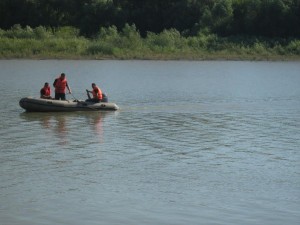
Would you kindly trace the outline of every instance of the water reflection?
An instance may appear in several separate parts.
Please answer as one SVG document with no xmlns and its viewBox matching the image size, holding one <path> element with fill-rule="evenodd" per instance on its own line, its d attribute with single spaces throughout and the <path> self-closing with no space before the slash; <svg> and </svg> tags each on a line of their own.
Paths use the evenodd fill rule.
<svg viewBox="0 0 300 225">
<path fill-rule="evenodd" d="M 88 125 L 89 123 L 92 129 L 92 135 L 94 135 L 98 137 L 99 143 L 103 143 L 103 121 L 104 115 L 102 114 L 94 114 L 96 115 L 86 117 Z"/>
<path fill-rule="evenodd" d="M 104 143 L 104 131 L 103 127 L 104 119 L 106 116 L 114 114 L 114 112 L 86 112 L 52 113 L 30 113 L 24 112 L 20 114 L 20 117 L 28 122 L 32 123 L 32 128 L 37 128 L 43 130 L 44 135 L 49 135 L 54 137 L 58 139 L 57 145 L 65 145 L 70 144 L 71 139 L 75 136 L 82 136 L 83 134 L 87 135 L 86 139 L 89 138 L 93 138 L 97 137 L 98 143 Z"/>
<path fill-rule="evenodd" d="M 56 136 L 58 137 L 59 141 L 58 145 L 64 145 L 68 144 L 68 140 L 67 136 L 68 130 L 67 120 L 66 116 L 56 116 L 55 118 L 54 116 L 55 123 L 56 123 L 54 127 L 54 131 Z M 49 122 L 51 123 L 51 119 Z"/>
</svg>

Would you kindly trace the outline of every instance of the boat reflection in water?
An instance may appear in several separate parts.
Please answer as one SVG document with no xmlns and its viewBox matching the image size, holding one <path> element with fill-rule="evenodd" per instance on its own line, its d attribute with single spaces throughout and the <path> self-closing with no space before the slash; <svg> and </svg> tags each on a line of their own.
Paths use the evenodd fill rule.
<svg viewBox="0 0 300 225">
<path fill-rule="evenodd" d="M 36 129 L 36 132 L 40 133 L 41 131 L 46 136 L 50 138 L 53 137 L 57 139 L 57 145 L 66 145 L 71 143 L 75 144 L 81 140 L 84 139 L 88 140 L 89 138 L 93 138 L 97 137 L 97 141 L 100 143 L 104 143 L 103 134 L 104 136 L 103 123 L 105 117 L 115 115 L 117 112 L 104 111 L 106 112 L 70 112 L 66 113 L 62 112 L 50 113 L 32 113 L 24 112 L 20 114 L 20 117 L 26 121 L 31 123 L 30 126 L 31 129 Z M 74 137 L 78 137 L 79 138 L 74 140 Z"/>
</svg>

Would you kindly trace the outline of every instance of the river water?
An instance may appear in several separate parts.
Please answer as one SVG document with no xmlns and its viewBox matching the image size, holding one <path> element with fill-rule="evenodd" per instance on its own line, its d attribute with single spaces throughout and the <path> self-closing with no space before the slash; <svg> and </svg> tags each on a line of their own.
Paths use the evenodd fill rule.
<svg viewBox="0 0 300 225">
<path fill-rule="evenodd" d="M 182 61 L 88 61 L 48 60 L 0 60 L 1 91 L 0 128 L 0 223 L 4 225 L 48 225 L 57 224 L 80 225 L 97 225 L 101 224 L 126 225 L 139 224 L 148 225 L 211 225 L 225 224 L 264 225 L 300 224 L 300 62 Z M 65 72 L 73 93 L 67 99 L 85 99 L 85 89 L 90 89 L 91 83 L 95 81 L 111 100 L 121 108 L 116 112 L 40 113 L 26 113 L 17 103 L 24 96 L 37 96 L 44 82 L 52 83 L 60 72 Z"/>
</svg>

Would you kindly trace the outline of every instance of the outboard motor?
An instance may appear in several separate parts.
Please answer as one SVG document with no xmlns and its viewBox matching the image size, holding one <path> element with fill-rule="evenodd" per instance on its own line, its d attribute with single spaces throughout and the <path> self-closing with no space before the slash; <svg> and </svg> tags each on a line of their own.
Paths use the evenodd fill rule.
<svg viewBox="0 0 300 225">
<path fill-rule="evenodd" d="M 102 101 L 100 102 L 108 102 L 108 98 L 106 94 L 104 93 L 102 93 Z"/>
</svg>

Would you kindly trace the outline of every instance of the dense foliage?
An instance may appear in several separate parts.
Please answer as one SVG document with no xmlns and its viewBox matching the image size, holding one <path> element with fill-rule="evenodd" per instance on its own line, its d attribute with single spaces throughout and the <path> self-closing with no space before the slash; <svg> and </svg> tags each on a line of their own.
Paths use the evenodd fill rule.
<svg viewBox="0 0 300 225">
<path fill-rule="evenodd" d="M 186 37 L 182 35 L 175 29 L 171 29 L 165 30 L 157 34 L 153 32 L 148 32 L 146 37 L 142 38 L 135 25 L 131 25 L 125 24 L 123 29 L 119 31 L 116 26 L 111 26 L 107 28 L 103 27 L 95 34 L 94 38 L 87 38 L 79 35 L 79 30 L 73 27 L 62 27 L 55 29 L 46 28 L 42 26 L 34 28 L 27 26 L 23 28 L 19 25 L 14 25 L 11 29 L 5 30 L 0 30 L 0 58 L 74 58 L 103 59 L 107 58 L 128 59 L 235 59 L 245 59 L 249 60 L 274 59 L 280 60 L 293 59 L 299 59 L 300 53 L 300 40 L 293 38 L 258 38 L 253 36 L 249 37 L 243 36 L 221 37 L 215 34 L 209 33 L 199 33 L 195 36 L 190 36 Z"/>
<path fill-rule="evenodd" d="M 125 26 L 125 24 L 134 24 L 139 32 L 143 37 L 147 37 L 147 32 L 151 32 L 157 34 L 172 28 L 178 31 L 186 37 L 191 36 L 195 36 L 199 33 L 209 32 L 222 36 L 242 35 L 286 38 L 287 37 L 300 37 L 300 0 L 75 0 L 0 0 L 0 28 L 5 30 L 10 28 L 16 24 L 20 24 L 23 28 L 27 26 L 35 28 L 39 26 L 48 27 L 54 29 L 64 26 L 71 26 L 77 28 L 80 34 L 90 37 L 97 35 L 99 31 L 100 27 L 110 27 L 115 26 L 120 32 Z"/>
</svg>

